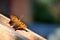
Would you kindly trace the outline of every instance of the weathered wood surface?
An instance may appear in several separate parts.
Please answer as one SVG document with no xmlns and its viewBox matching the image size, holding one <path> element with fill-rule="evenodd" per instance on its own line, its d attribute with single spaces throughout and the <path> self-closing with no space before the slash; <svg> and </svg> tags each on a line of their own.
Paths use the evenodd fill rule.
<svg viewBox="0 0 60 40">
<path fill-rule="evenodd" d="M 4 25 L 0 24 L 0 40 L 29 40 L 21 35 L 19 35 L 19 34 L 15 32 L 16 31 L 12 29 L 8 27 L 7 27 Z"/>
<path fill-rule="evenodd" d="M 14 34 L 10 32 L 8 31 L 11 31 L 4 26 L 0 24 L 0 40 L 15 40 L 16 38 Z"/>
<path fill-rule="evenodd" d="M 28 30 L 28 32 L 25 31 L 23 30 L 18 30 L 14 32 L 18 33 L 20 35 L 24 36 L 25 38 L 27 38 L 28 40 L 47 40 L 45 38 L 35 33 L 30 30 L 26 28 L 26 30 Z M 0 27 L 0 35 L 2 34 L 2 37 L 0 36 L 0 39 L 3 40 L 3 37 L 4 37 L 4 40 L 6 39 L 7 40 L 9 39 L 10 40 L 11 39 L 11 40 L 16 40 L 16 36 L 14 35 L 14 33 L 12 35 L 9 34 L 10 32 L 8 30 L 6 31 L 4 28 L 1 29 Z M 3 21 L 0 20 L 0 23 L 11 29 L 10 30 L 13 30 L 12 26 L 9 25 L 9 21 L 10 21 L 10 19 L 4 16 L 4 17 L 1 16 L 3 18 Z M 6 35 L 8 35 L 7 37 Z M 4 20 L 6 20 L 4 21 Z M 8 31 L 8 33 L 7 32 Z M 10 36 L 12 36 L 10 37 Z M 8 21 L 7 20 L 8 20 Z M 7 21 L 7 22 L 6 21 Z M 4 31 L 3 30 L 4 30 Z M 3 31 L 3 32 L 2 31 Z M 1 32 L 2 32 L 2 33 Z M 3 33 L 3 34 L 2 33 Z M 4 35 L 3 35 L 4 34 Z M 8 39 L 7 39 L 8 38 Z"/>
</svg>

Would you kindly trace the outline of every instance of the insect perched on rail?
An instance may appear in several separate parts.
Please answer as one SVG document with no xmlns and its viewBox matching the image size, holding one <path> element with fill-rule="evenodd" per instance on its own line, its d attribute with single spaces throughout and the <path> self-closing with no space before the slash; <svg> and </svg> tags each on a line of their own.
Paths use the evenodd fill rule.
<svg viewBox="0 0 60 40">
<path fill-rule="evenodd" d="M 16 30 L 14 31 L 19 30 L 26 30 L 24 31 L 29 32 L 25 29 L 28 27 L 24 24 L 26 23 L 24 23 L 15 16 L 13 15 L 10 16 L 11 21 L 9 22 L 12 27 L 13 24 L 13 28 Z"/>
</svg>

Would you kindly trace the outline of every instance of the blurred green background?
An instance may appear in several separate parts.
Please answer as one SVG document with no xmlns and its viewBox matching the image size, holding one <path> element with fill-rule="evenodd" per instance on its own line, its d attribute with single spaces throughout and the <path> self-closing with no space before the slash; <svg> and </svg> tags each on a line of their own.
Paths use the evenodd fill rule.
<svg viewBox="0 0 60 40">
<path fill-rule="evenodd" d="M 60 0 L 35 0 L 31 3 L 33 3 L 32 7 L 33 6 L 32 10 L 33 8 L 33 21 L 36 22 L 51 23 L 60 23 L 60 7 L 59 3 L 60 5 Z"/>
</svg>

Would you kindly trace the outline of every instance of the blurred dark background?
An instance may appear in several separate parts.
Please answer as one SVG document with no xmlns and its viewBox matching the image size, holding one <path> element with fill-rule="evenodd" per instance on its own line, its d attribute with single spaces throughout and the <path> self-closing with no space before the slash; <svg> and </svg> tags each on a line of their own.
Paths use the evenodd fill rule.
<svg viewBox="0 0 60 40">
<path fill-rule="evenodd" d="M 24 16 L 23 21 L 27 23 L 29 29 L 30 29 L 38 34 L 43 36 L 43 37 L 47 38 L 49 34 L 53 32 L 55 29 L 56 28 L 59 26 L 60 26 L 60 0 L 0 0 L 0 12 L 6 16 L 9 17 L 11 15 L 15 15 L 19 18 L 22 18 L 20 17 Z"/>
</svg>

